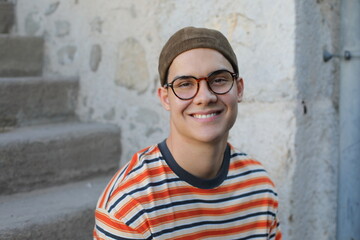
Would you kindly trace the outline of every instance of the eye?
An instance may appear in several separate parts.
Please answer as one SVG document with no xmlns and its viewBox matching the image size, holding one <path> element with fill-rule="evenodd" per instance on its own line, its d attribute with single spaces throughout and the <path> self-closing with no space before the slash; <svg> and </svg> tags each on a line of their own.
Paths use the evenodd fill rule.
<svg viewBox="0 0 360 240">
<path fill-rule="evenodd" d="M 192 78 L 180 78 L 176 80 L 173 85 L 176 88 L 191 88 L 195 86 L 196 86 L 196 80 Z"/>
<path fill-rule="evenodd" d="M 226 84 L 231 80 L 225 76 L 216 76 L 210 80 L 210 84 L 213 85 L 221 85 Z"/>
<path fill-rule="evenodd" d="M 216 86 L 222 86 L 227 85 L 232 83 L 232 80 L 233 78 L 230 72 L 223 70 L 218 70 L 220 71 L 216 71 L 209 76 L 209 81 L 210 85 L 215 87 Z"/>
</svg>

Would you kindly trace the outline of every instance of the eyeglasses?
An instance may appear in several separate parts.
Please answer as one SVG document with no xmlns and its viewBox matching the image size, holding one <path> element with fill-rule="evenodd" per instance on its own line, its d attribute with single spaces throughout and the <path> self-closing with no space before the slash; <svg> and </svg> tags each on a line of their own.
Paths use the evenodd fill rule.
<svg viewBox="0 0 360 240">
<path fill-rule="evenodd" d="M 201 78 L 197 78 L 193 76 L 181 76 L 177 77 L 170 83 L 163 84 L 165 88 L 171 88 L 173 92 L 179 99 L 183 100 L 187 100 L 191 99 L 195 97 L 199 90 L 199 84 L 201 80 L 205 80 L 210 90 L 214 93 L 218 95 L 222 95 L 227 93 L 233 88 L 234 80 L 238 77 L 238 73 L 233 73 L 227 70 L 218 70 L 211 73 L 206 77 Z"/>
</svg>

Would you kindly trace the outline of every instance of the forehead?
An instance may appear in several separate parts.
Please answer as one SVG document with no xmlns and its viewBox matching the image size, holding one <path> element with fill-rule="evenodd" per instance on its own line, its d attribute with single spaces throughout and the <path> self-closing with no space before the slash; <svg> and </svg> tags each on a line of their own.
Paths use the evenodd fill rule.
<svg viewBox="0 0 360 240">
<path fill-rule="evenodd" d="M 186 75 L 203 76 L 207 75 L 211 72 L 221 69 L 226 69 L 233 72 L 233 68 L 230 62 L 219 52 L 215 50 L 207 48 L 195 48 L 197 49 L 192 49 L 184 52 L 178 55 L 173 61 L 169 68 L 169 76 L 170 78 L 176 75 Z"/>
</svg>

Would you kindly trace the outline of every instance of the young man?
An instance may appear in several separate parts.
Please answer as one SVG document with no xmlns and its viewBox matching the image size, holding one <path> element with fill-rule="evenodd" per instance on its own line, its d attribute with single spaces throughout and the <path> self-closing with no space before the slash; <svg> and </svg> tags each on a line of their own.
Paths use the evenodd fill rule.
<svg viewBox="0 0 360 240">
<path fill-rule="evenodd" d="M 237 117 L 237 104 L 241 101 L 244 87 L 243 81 L 238 75 L 238 68 L 236 56 L 226 38 L 218 31 L 202 28 L 187 27 L 178 31 L 171 37 L 163 48 L 159 60 L 159 70 L 161 86 L 158 90 L 158 95 L 163 107 L 170 112 L 170 132 L 168 138 L 162 142 L 140 151 L 114 176 L 99 199 L 95 215 L 94 239 L 277 239 L 281 239 L 281 233 L 278 228 L 277 210 L 278 206 L 277 194 L 273 183 L 260 163 L 237 150 L 227 142 L 229 133 Z"/>
</svg>

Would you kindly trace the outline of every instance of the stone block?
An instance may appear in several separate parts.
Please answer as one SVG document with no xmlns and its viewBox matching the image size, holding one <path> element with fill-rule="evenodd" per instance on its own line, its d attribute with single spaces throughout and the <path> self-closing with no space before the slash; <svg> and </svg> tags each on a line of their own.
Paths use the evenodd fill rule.
<svg viewBox="0 0 360 240">
<path fill-rule="evenodd" d="M 4 2 L 0 2 L 0 34 L 5 33 L 9 33 L 11 29 L 14 24 L 15 17 L 15 13 L 14 4 L 12 3 Z"/>
<path fill-rule="evenodd" d="M 0 194 L 8 194 L 36 189 L 57 184 L 60 184 L 112 171 L 117 168 L 120 154 L 120 135 L 118 127 L 111 125 L 92 123 L 62 123 L 20 128 L 0 134 Z"/>
<path fill-rule="evenodd" d="M 0 35 L 0 77 L 6 77 L 29 76 L 38 76 L 42 75 L 43 60 L 44 44 L 44 40 L 39 37 L 10 36 L 6 35 Z"/>
<path fill-rule="evenodd" d="M 19 77 L 15 78 L 0 78 L 0 129 L 42 122 L 63 121 L 70 118 L 74 118 L 75 115 L 74 110 L 76 106 L 79 83 L 77 78 L 53 78 L 31 77 Z"/>
<path fill-rule="evenodd" d="M 23 193 L 0 197 L 0 239 L 5 240 L 36 239 L 91 239 L 94 225 L 94 211 L 97 199 L 110 178 L 106 176 L 69 184 L 35 191 L 27 193 Z"/>
</svg>

